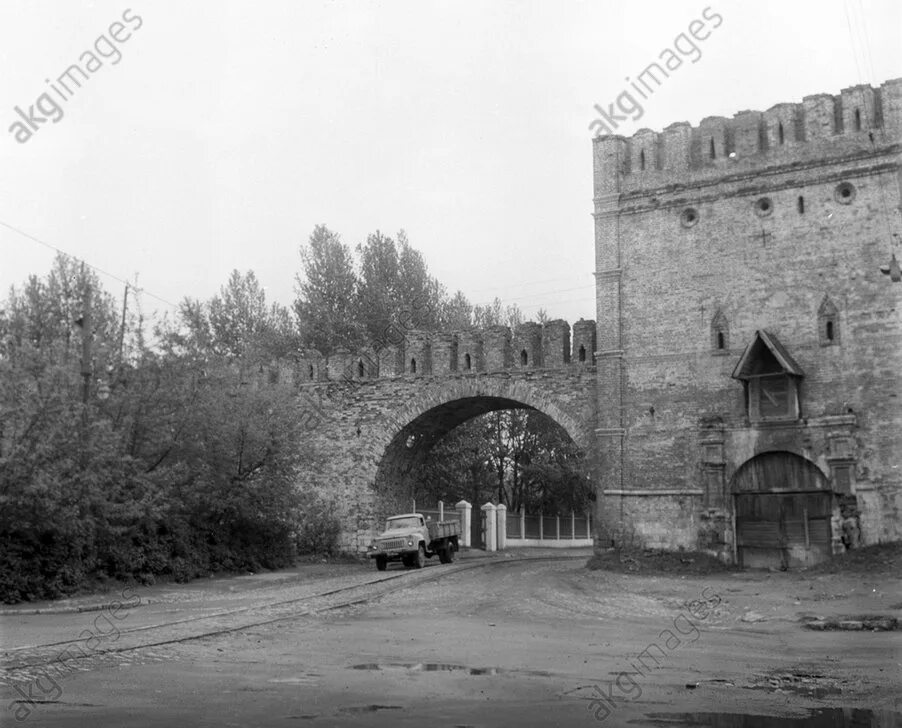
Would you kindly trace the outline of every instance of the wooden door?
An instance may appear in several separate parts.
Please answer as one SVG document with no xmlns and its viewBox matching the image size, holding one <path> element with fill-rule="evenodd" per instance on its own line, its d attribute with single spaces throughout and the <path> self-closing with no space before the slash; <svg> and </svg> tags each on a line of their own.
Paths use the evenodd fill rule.
<svg viewBox="0 0 902 728">
<path fill-rule="evenodd" d="M 780 452 L 758 456 L 740 468 L 733 480 L 737 551 L 739 562 L 742 567 L 759 568 L 766 567 L 785 568 L 812 565 L 832 556 L 832 540 L 831 521 L 834 497 L 823 474 L 809 461 L 790 453 Z"/>
</svg>

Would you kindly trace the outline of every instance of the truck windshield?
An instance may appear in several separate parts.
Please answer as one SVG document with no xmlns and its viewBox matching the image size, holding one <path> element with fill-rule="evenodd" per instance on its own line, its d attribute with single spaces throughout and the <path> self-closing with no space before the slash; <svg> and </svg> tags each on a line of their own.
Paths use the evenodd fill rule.
<svg viewBox="0 0 902 728">
<path fill-rule="evenodd" d="M 404 517 L 400 518 L 388 519 L 386 523 L 386 530 L 397 530 L 416 527 L 420 526 L 420 519 L 417 517 L 411 516 L 409 517 Z"/>
</svg>

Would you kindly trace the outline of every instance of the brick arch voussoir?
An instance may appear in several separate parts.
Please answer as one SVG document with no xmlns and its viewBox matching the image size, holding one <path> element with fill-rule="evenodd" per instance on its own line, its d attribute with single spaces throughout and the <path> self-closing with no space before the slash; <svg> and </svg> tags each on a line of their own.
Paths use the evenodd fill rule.
<svg viewBox="0 0 902 728">
<path fill-rule="evenodd" d="M 428 386 L 413 401 L 397 410 L 391 417 L 391 426 L 385 429 L 382 448 L 387 447 L 397 434 L 410 423 L 430 410 L 459 399 L 475 397 L 492 397 L 516 401 L 542 412 L 561 426 L 575 443 L 586 452 L 591 451 L 591 432 L 565 410 L 553 397 L 539 391 L 528 382 L 500 379 L 496 380 L 457 380 Z"/>
</svg>

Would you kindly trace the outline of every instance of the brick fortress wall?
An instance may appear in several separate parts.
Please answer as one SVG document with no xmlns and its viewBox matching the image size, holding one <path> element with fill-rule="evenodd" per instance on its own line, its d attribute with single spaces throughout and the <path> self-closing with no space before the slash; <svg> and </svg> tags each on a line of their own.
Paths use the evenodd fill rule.
<svg viewBox="0 0 902 728">
<path fill-rule="evenodd" d="M 879 271 L 890 259 L 893 232 L 900 233 L 900 162 L 902 151 L 902 78 L 875 87 L 857 86 L 835 95 L 810 95 L 800 104 L 779 104 L 766 111 L 743 111 L 731 118 L 708 117 L 696 127 L 680 122 L 659 133 L 643 129 L 631 137 L 605 136 L 594 140 L 594 172 L 598 342 L 598 444 L 600 492 L 598 518 L 604 525 L 603 544 L 634 538 L 648 546 L 704 548 L 730 561 L 733 555 L 731 479 L 740 466 L 758 453 L 779 450 L 795 453 L 815 463 L 860 514 L 861 537 L 867 543 L 902 538 L 902 327 L 900 323 L 902 288 Z M 775 334 L 804 371 L 800 392 L 801 415 L 796 421 L 758 426 L 749 420 L 742 383 L 730 377 L 743 350 L 761 328 Z M 824 338 L 827 319 L 836 327 L 832 339 Z"/>
</svg>

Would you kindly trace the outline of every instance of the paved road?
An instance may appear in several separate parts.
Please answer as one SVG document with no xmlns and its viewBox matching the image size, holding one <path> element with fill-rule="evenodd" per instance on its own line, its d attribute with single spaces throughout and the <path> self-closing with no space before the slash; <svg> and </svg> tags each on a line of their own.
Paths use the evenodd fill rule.
<svg viewBox="0 0 902 728">
<path fill-rule="evenodd" d="M 847 709 L 879 709 L 883 725 L 893 725 L 902 660 L 902 633 L 816 632 L 801 628 L 802 614 L 900 613 L 902 580 L 768 574 L 688 578 L 640 577 L 584 571 L 581 560 L 522 561 L 501 558 L 380 575 L 366 567 L 335 567 L 147 590 L 140 606 L 84 613 L 4 615 L 4 725 L 97 726 L 217 725 L 329 726 L 662 725 L 715 725 L 698 711 L 797 716 L 812 708 Z M 57 659 L 83 632 L 91 641 L 87 656 Z M 156 646 L 104 652 L 153 642 Z M 401 577 L 390 582 L 371 583 L 383 576 Z"/>
</svg>

